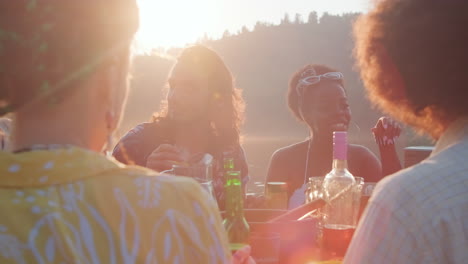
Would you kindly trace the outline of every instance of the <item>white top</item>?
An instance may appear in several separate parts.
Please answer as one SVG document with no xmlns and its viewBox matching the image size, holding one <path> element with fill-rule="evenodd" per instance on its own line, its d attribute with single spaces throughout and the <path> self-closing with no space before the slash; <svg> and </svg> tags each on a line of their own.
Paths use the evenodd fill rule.
<svg viewBox="0 0 468 264">
<path fill-rule="evenodd" d="M 377 186 L 360 223 L 343 263 L 358 263 L 362 264 L 371 263 L 468 263 L 468 118 L 455 121 L 439 140 L 432 154 L 423 162 L 384 179 Z"/>
</svg>

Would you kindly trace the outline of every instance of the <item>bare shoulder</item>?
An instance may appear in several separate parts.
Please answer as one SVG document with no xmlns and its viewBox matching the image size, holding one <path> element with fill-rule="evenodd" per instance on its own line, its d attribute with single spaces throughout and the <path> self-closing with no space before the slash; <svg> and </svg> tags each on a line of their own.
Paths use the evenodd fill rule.
<svg viewBox="0 0 468 264">
<path fill-rule="evenodd" d="M 351 158 L 355 160 L 355 161 L 359 163 L 366 162 L 379 163 L 379 167 L 380 165 L 380 161 L 376 155 L 371 150 L 366 147 L 361 145 L 351 144 L 350 144 L 348 149 L 349 153 L 349 158 Z"/>
<path fill-rule="evenodd" d="M 308 140 L 296 143 L 295 143 L 291 145 L 283 147 L 275 151 L 272 155 L 272 159 L 280 159 L 278 160 L 294 158 L 299 155 L 303 156 L 306 150 L 307 150 Z"/>
<path fill-rule="evenodd" d="M 378 182 L 382 177 L 382 170 L 380 161 L 375 154 L 365 147 L 360 145 L 350 145 L 348 151 L 349 151 L 348 160 L 350 168 L 353 174 L 363 177 L 365 181 L 372 182 Z"/>
<path fill-rule="evenodd" d="M 361 145 L 353 144 L 349 144 L 349 146 L 348 146 L 350 154 L 354 155 L 363 156 L 374 155 L 374 153 L 366 147 Z"/>
</svg>

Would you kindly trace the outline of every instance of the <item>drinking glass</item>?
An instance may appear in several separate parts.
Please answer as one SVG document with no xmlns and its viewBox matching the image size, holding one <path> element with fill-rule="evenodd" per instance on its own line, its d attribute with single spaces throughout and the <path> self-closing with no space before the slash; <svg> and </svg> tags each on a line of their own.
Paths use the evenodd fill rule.
<svg viewBox="0 0 468 264">
<path fill-rule="evenodd" d="M 361 203 L 363 187 L 365 183 L 363 178 L 361 177 L 355 177 L 355 185 L 353 191 L 353 201 L 355 210 L 354 211 L 354 221 L 357 227 L 358 220 L 359 222 Z"/>
<path fill-rule="evenodd" d="M 375 182 L 365 182 L 362 187 L 362 192 L 360 204 L 359 218 L 361 217 L 367 205 L 368 201 L 370 198 L 377 183 Z"/>
<path fill-rule="evenodd" d="M 324 199 L 323 186 L 324 177 L 322 176 L 315 176 L 313 177 L 309 177 L 309 180 L 308 185 L 306 191 L 306 203 L 308 203 L 318 199 Z M 322 235 L 322 231 L 323 219 L 324 216 L 321 209 L 319 208 L 318 208 L 310 216 L 317 219 L 317 225 L 316 223 L 317 233 L 317 239 L 321 239 Z"/>
<path fill-rule="evenodd" d="M 266 185 L 266 193 L 265 191 L 266 204 L 267 208 L 272 209 L 279 209 L 283 210 L 287 209 L 288 205 L 287 183 L 285 182 L 267 182 Z"/>
<path fill-rule="evenodd" d="M 306 203 L 311 202 L 317 199 L 324 199 L 324 194 L 323 185 L 324 177 L 320 176 L 310 177 L 306 193 Z M 360 208 L 361 200 L 361 194 L 363 190 L 364 183 L 364 179 L 361 177 L 354 177 L 356 182 L 353 188 L 353 208 Z M 319 209 L 311 216 L 318 218 L 318 227 L 321 231 L 323 227 L 323 222 L 326 215 Z M 355 209 L 354 222 L 357 223 L 360 211 Z M 319 233 L 319 238 L 321 235 Z"/>
<path fill-rule="evenodd" d="M 362 195 L 365 196 L 369 196 L 369 198 L 372 194 L 374 189 L 377 184 L 376 182 L 365 182 L 363 186 Z"/>
<path fill-rule="evenodd" d="M 161 172 L 161 174 L 167 174 L 181 176 L 189 177 L 197 181 L 202 187 L 210 196 L 214 198 L 214 193 L 212 179 L 212 164 L 197 164 L 195 165 L 173 165 L 172 169 Z"/>
<path fill-rule="evenodd" d="M 362 190 L 364 183 L 364 179 L 361 177 L 354 177 L 355 183 L 349 187 L 347 186 L 342 192 L 350 196 L 343 196 L 347 199 L 352 199 L 348 205 L 351 206 L 351 213 L 352 218 L 350 224 L 346 225 L 325 225 L 327 216 L 326 211 L 322 216 L 321 221 L 322 219 L 321 239 L 323 246 L 327 251 L 333 252 L 339 256 L 344 256 L 353 235 L 358 222 L 360 207 L 360 203 L 362 194 Z M 327 199 L 343 199 L 340 191 L 333 197 Z"/>
</svg>

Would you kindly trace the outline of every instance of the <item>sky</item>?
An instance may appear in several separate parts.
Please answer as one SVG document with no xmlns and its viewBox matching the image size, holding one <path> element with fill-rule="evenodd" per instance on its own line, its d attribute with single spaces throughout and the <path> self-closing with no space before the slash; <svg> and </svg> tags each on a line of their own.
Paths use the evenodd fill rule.
<svg viewBox="0 0 468 264">
<path fill-rule="evenodd" d="M 293 19 L 296 13 L 302 16 L 305 21 L 311 11 L 316 11 L 319 15 L 325 12 L 336 14 L 347 12 L 365 12 L 371 0 L 138 0 L 140 11 L 141 21 L 136 44 L 137 48 L 141 50 L 148 50 L 159 47 L 167 48 L 172 47 L 182 47 L 189 43 L 193 43 L 205 35 L 211 38 L 219 38 L 227 30 L 234 34 L 244 26 L 250 29 L 259 21 L 275 24 L 279 23 L 286 13 Z"/>
</svg>

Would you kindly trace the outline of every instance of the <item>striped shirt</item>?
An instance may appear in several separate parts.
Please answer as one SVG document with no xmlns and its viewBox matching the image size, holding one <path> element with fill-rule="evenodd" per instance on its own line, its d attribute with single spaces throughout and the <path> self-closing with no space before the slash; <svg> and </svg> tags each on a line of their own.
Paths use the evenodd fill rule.
<svg viewBox="0 0 468 264">
<path fill-rule="evenodd" d="M 381 264 L 390 263 L 468 263 L 468 119 L 460 119 L 452 124 L 439 140 L 431 156 L 419 164 L 399 172 L 383 180 L 378 185 L 362 219 L 359 224 L 343 263 L 377 263 Z"/>
</svg>

